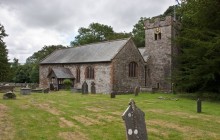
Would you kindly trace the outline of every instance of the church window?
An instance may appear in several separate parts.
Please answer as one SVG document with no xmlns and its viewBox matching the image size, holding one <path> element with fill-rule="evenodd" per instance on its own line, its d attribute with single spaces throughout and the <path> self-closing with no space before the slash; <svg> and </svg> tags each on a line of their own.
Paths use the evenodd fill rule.
<svg viewBox="0 0 220 140">
<path fill-rule="evenodd" d="M 161 40 L 161 29 L 160 28 L 156 28 L 154 34 L 154 40 Z"/>
<path fill-rule="evenodd" d="M 80 81 L 80 69 L 81 68 L 77 67 L 76 72 L 76 82 L 79 83 Z"/>
<path fill-rule="evenodd" d="M 87 79 L 94 79 L 94 69 L 90 66 L 86 68 L 86 72 L 85 75 Z"/>
<path fill-rule="evenodd" d="M 158 34 L 158 39 L 161 40 L 161 33 Z"/>
<path fill-rule="evenodd" d="M 157 40 L 157 34 L 155 32 L 154 37 L 154 39 Z"/>
<path fill-rule="evenodd" d="M 129 63 L 129 77 L 137 77 L 137 63 L 133 62 Z"/>
</svg>

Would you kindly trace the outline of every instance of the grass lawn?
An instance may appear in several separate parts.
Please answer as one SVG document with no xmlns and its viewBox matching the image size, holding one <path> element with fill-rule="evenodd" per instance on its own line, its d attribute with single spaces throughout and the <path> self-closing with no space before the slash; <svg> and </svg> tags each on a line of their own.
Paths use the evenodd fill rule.
<svg viewBox="0 0 220 140">
<path fill-rule="evenodd" d="M 67 91 L 60 91 L 47 94 L 37 93 L 33 93 L 30 95 L 21 95 L 17 93 L 17 100 L 4 100 L 0 97 L 0 140 L 63 140 L 124 140 L 126 139 L 124 123 L 121 116 L 128 106 L 128 102 L 132 97 L 135 101 L 137 106 L 145 112 L 145 118 L 147 126 L 148 136 L 149 140 L 182 140 L 193 140 L 197 139 L 201 140 L 215 140 L 220 139 L 220 102 L 214 102 L 202 101 L 202 113 L 196 113 L 196 100 L 193 100 L 179 97 L 179 95 L 165 94 L 159 94 L 142 93 L 135 97 L 134 95 L 118 95 L 115 99 L 111 99 L 109 95 L 100 94 L 92 95 L 82 95 L 78 93 L 71 93 Z M 157 98 L 161 96 L 171 98 L 178 98 L 178 101 L 172 100 L 162 100 Z"/>
</svg>

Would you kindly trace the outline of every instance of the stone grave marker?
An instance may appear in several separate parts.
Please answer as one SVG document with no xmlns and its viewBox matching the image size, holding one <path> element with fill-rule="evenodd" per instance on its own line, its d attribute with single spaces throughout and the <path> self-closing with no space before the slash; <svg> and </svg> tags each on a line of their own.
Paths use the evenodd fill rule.
<svg viewBox="0 0 220 140">
<path fill-rule="evenodd" d="M 201 113 L 202 111 L 202 102 L 198 97 L 197 104 L 197 113 Z"/>
<path fill-rule="evenodd" d="M 95 83 L 93 81 L 91 84 L 91 92 L 92 94 L 96 94 L 96 90 Z"/>
<path fill-rule="evenodd" d="M 111 98 L 115 98 L 116 94 L 116 92 L 111 92 L 110 96 Z"/>
<path fill-rule="evenodd" d="M 124 113 L 123 112 L 122 119 L 124 120 L 126 129 L 126 134 L 127 140 L 148 140 L 146 125 L 145 120 L 145 113 L 136 106 L 134 101 L 135 100 L 131 99 L 128 107 Z"/>
<path fill-rule="evenodd" d="M 138 86 L 136 86 L 134 90 L 134 95 L 137 96 L 138 96 L 138 95 L 140 91 L 140 87 Z"/>
<path fill-rule="evenodd" d="M 88 94 L 88 85 L 85 80 L 82 86 L 82 94 Z"/>
<path fill-rule="evenodd" d="M 16 99 L 16 95 L 12 92 L 10 91 L 8 92 L 3 95 L 3 99 Z"/>
</svg>

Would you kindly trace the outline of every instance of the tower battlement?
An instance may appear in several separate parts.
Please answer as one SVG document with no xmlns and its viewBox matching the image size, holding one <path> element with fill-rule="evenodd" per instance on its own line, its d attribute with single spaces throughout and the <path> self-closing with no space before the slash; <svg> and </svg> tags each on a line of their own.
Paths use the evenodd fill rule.
<svg viewBox="0 0 220 140">
<path fill-rule="evenodd" d="M 153 17 L 146 20 L 145 21 L 145 29 L 150 29 L 160 27 L 169 26 L 173 24 L 173 22 L 175 22 L 172 16 L 165 16 L 167 17 L 161 16 L 156 16 L 158 17 Z"/>
</svg>

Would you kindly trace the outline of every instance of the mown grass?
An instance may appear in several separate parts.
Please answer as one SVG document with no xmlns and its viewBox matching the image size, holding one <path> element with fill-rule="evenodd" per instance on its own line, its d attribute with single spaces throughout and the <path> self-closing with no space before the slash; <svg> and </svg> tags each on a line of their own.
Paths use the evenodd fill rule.
<svg viewBox="0 0 220 140">
<path fill-rule="evenodd" d="M 179 95 L 167 94 L 159 94 L 141 93 L 138 97 L 131 94 L 127 95 L 118 95 L 115 99 L 111 99 L 109 95 L 100 94 L 92 95 L 82 95 L 78 93 L 71 93 L 67 91 L 61 91 L 57 92 L 53 92 L 48 94 L 34 93 L 33 94 L 24 96 L 17 93 L 17 100 L 4 100 L 0 99 L 0 140 L 14 139 L 15 140 L 58 140 L 62 139 L 93 140 L 126 140 L 124 123 L 121 116 L 128 106 L 128 102 L 132 97 L 135 101 L 137 106 L 145 112 L 145 118 L 147 126 L 148 136 L 149 140 L 160 140 L 158 139 L 171 140 L 181 139 L 188 140 L 193 139 L 215 140 L 220 139 L 220 103 L 216 102 L 202 101 L 202 113 L 196 113 L 196 100 L 193 100 L 181 97 Z M 178 98 L 178 101 L 174 100 L 162 100 L 157 98 L 161 96 L 168 99 Z"/>
</svg>

